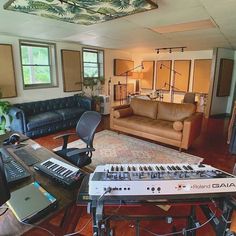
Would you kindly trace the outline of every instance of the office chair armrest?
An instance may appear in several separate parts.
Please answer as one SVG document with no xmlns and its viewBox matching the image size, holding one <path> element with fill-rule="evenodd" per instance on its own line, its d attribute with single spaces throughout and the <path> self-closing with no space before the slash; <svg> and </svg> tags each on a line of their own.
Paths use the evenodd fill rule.
<svg viewBox="0 0 236 236">
<path fill-rule="evenodd" d="M 76 135 L 76 133 L 64 133 L 66 134 L 59 135 L 55 137 L 53 137 L 53 139 L 57 139 L 66 137 L 67 135 L 68 137 L 72 135 Z"/>
<path fill-rule="evenodd" d="M 95 151 L 95 149 L 93 148 L 80 148 L 82 149 L 77 149 L 69 152 L 66 154 L 68 158 L 69 157 L 70 157 L 77 154 L 85 152 Z"/>
<path fill-rule="evenodd" d="M 62 138 L 63 140 L 63 144 L 62 149 L 66 149 L 67 148 L 68 140 L 69 136 L 74 135 L 78 135 L 75 133 L 67 133 L 65 134 L 59 135 L 55 137 L 53 137 L 53 139 L 57 139 Z"/>
</svg>

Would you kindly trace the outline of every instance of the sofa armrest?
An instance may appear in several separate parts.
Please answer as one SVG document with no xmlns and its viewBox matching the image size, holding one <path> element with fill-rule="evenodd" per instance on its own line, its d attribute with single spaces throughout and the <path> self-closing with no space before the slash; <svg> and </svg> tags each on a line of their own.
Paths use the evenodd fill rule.
<svg viewBox="0 0 236 236">
<path fill-rule="evenodd" d="M 113 129 L 113 125 L 114 113 L 115 111 L 126 108 L 128 108 L 131 106 L 128 104 L 123 104 L 125 105 L 114 106 L 111 108 L 110 115 L 110 128 Z"/>
<path fill-rule="evenodd" d="M 26 126 L 26 119 L 25 114 L 23 110 L 13 106 L 14 107 L 11 107 L 8 113 L 10 115 L 11 119 L 11 123 L 10 127 L 12 131 L 16 131 L 25 134 L 27 129 Z"/>
<path fill-rule="evenodd" d="M 197 112 L 191 116 L 187 118 L 184 120 L 183 135 L 182 139 L 181 148 L 183 148 L 187 150 L 188 148 L 200 134 L 201 132 L 202 121 L 203 117 L 203 113 Z"/>
<path fill-rule="evenodd" d="M 82 107 L 87 110 L 92 110 L 92 99 L 88 97 L 80 97 L 78 101 L 81 107 Z"/>
</svg>

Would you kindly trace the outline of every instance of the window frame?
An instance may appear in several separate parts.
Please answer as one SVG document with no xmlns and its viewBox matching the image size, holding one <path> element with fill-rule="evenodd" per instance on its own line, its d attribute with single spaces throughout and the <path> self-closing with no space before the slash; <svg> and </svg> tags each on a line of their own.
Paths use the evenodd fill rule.
<svg viewBox="0 0 236 236">
<path fill-rule="evenodd" d="M 49 88 L 58 87 L 58 82 L 57 63 L 57 54 L 56 45 L 55 43 L 47 42 L 34 41 L 26 40 L 19 40 L 20 55 L 21 65 L 22 78 L 23 88 L 24 90 L 31 89 Z M 25 66 L 45 66 L 49 67 L 50 77 L 50 83 L 41 83 L 26 85 L 24 81 L 24 76 L 23 67 Z M 22 46 L 36 47 L 43 48 L 48 48 L 48 65 L 46 64 L 38 64 L 40 65 L 34 64 L 23 64 L 22 51 Z"/>
<path fill-rule="evenodd" d="M 104 50 L 95 48 L 83 47 L 82 50 L 82 70 L 83 80 L 86 79 L 98 79 L 104 77 L 105 66 L 104 62 L 105 58 L 104 54 Z M 98 76 L 96 77 L 89 77 L 85 76 L 85 71 L 84 67 L 85 68 L 84 64 L 87 63 L 92 63 L 90 62 L 85 62 L 84 59 L 84 52 L 93 52 L 97 54 L 97 63 L 93 63 L 93 64 L 97 64 L 98 66 Z M 103 57 L 102 60 L 102 64 L 99 60 L 99 53 L 102 53 Z M 103 68 L 103 72 L 101 75 L 101 63 Z"/>
</svg>

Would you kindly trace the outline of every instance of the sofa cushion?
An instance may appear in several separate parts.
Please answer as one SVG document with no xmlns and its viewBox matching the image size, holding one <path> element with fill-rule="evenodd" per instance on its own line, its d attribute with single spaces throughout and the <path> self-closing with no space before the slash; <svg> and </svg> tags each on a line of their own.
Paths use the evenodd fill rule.
<svg viewBox="0 0 236 236">
<path fill-rule="evenodd" d="M 65 120 L 77 118 L 79 119 L 81 115 L 85 112 L 85 109 L 81 107 L 75 107 L 71 108 L 66 108 L 55 110 L 56 113 L 60 114 L 63 118 L 63 120 Z"/>
<path fill-rule="evenodd" d="M 182 131 L 183 129 L 183 122 L 181 121 L 175 121 L 174 120 L 173 125 L 174 130 L 178 131 Z"/>
<path fill-rule="evenodd" d="M 186 104 L 188 103 L 183 104 L 171 103 L 163 102 L 159 102 L 158 105 L 158 110 L 157 119 L 159 119 L 169 121 L 175 121 L 182 120 L 192 115 L 196 110 L 196 106 L 193 104 Z"/>
<path fill-rule="evenodd" d="M 130 107 L 132 108 L 133 112 L 134 115 L 138 115 L 151 118 L 156 120 L 157 112 L 158 103 L 155 101 L 148 100 L 136 98 L 133 98 L 131 101 Z"/>
<path fill-rule="evenodd" d="M 29 116 L 28 119 L 27 127 L 28 131 L 41 127 L 47 125 L 52 124 L 54 123 L 62 120 L 62 116 L 54 112 L 46 112 L 38 114 L 31 116 Z"/>
<path fill-rule="evenodd" d="M 128 108 L 125 108 L 117 110 L 114 111 L 114 117 L 117 118 L 125 117 L 129 116 L 133 114 L 133 111 L 131 107 L 126 107 Z"/>
<path fill-rule="evenodd" d="M 174 130 L 173 127 L 173 122 L 154 119 L 153 119 L 146 117 L 133 115 L 127 117 L 116 119 L 113 120 L 115 126 L 116 125 L 134 130 L 143 132 L 148 133 L 166 138 L 172 139 L 180 141 L 182 138 L 182 132 Z"/>
</svg>

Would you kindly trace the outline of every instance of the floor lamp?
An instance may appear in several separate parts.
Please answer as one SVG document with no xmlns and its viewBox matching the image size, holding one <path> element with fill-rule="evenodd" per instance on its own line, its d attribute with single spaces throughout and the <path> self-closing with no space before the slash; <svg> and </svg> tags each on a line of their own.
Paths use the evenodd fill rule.
<svg viewBox="0 0 236 236">
<path fill-rule="evenodd" d="M 128 82 L 128 73 L 134 71 L 136 69 L 140 68 L 144 69 L 143 63 L 141 63 L 141 64 L 126 71 L 118 75 L 120 76 L 125 75 L 126 79 L 125 86 L 126 84 L 126 100 L 128 97 L 128 93 L 127 95 L 128 90 L 127 86 Z"/>
<path fill-rule="evenodd" d="M 173 69 L 168 66 L 164 65 L 166 64 L 161 64 L 160 67 L 161 70 L 163 66 L 164 67 L 165 67 L 174 73 L 174 75 L 173 79 L 172 84 L 165 83 L 165 85 L 169 85 L 170 86 L 171 100 L 170 98 L 172 104 L 174 101 L 174 89 L 180 90 L 179 89 L 175 87 L 175 74 L 179 74 L 181 76 L 182 74 Z"/>
</svg>

